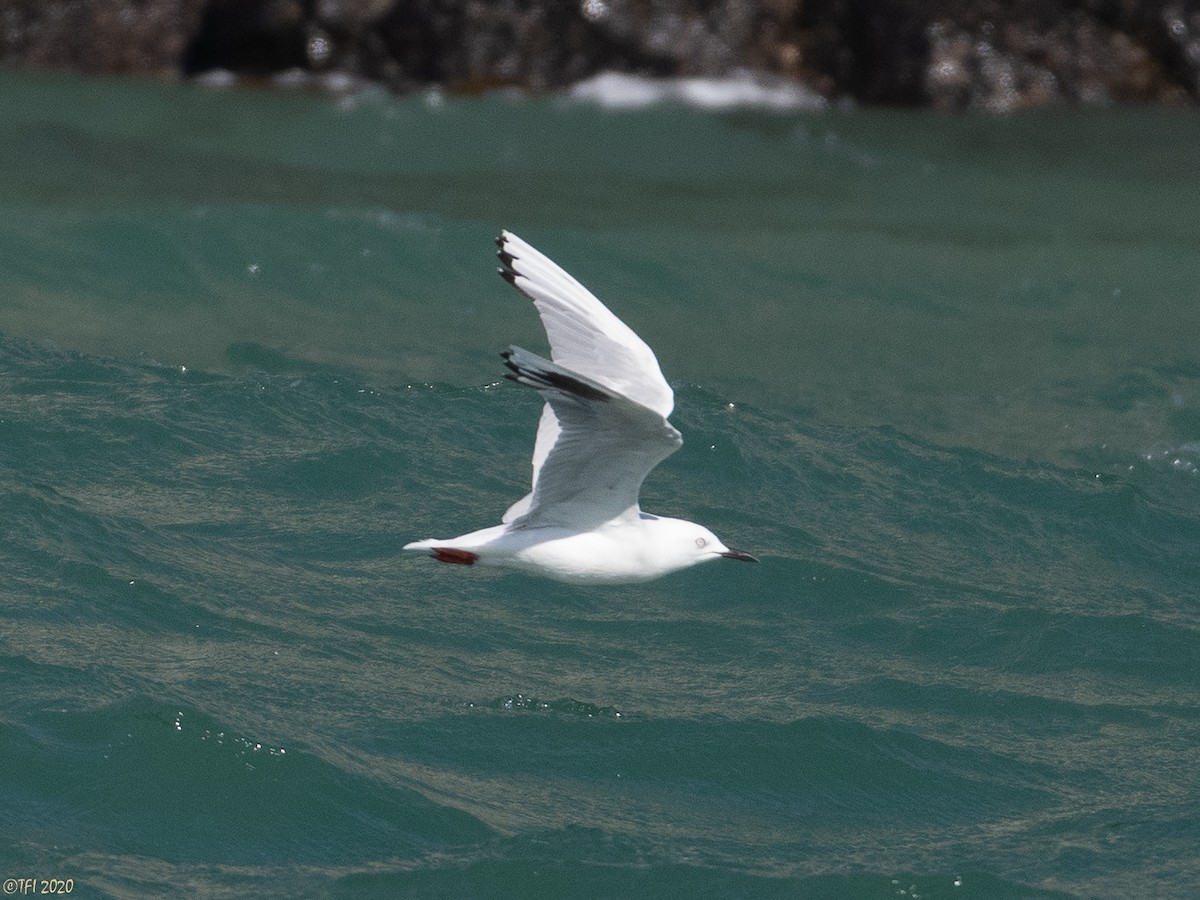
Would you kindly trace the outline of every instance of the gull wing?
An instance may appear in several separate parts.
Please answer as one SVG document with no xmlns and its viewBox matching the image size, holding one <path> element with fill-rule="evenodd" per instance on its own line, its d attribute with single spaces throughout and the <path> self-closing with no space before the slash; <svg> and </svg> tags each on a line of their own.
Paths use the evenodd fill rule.
<svg viewBox="0 0 1200 900">
<path fill-rule="evenodd" d="M 575 279 L 547 257 L 511 232 L 503 231 L 498 239 L 501 276 L 533 301 L 547 333 L 554 362 L 658 413 L 665 419 L 673 410 L 673 392 L 663 376 L 653 352 L 636 334 Z"/>
<path fill-rule="evenodd" d="M 556 364 L 654 412 L 664 420 L 673 410 L 673 392 L 664 377 L 651 348 L 575 279 L 553 261 L 511 232 L 503 231 L 497 241 L 501 276 L 533 301 L 546 330 L 551 347 L 551 357 Z M 539 423 L 532 461 L 532 492 L 516 502 L 506 512 L 501 521 L 508 523 L 528 513 L 534 500 L 540 471 L 562 432 L 554 404 L 546 402 Z M 650 464 L 641 477 L 654 466 Z M 636 490 L 631 501 L 636 504 Z"/>
<path fill-rule="evenodd" d="M 545 403 L 541 415 L 536 436 L 532 461 L 532 471 L 531 492 L 510 506 L 502 517 L 502 523 L 508 523 L 527 513 L 533 498 L 532 489 L 536 487 L 540 470 L 547 456 L 559 437 L 561 430 L 558 420 L 550 403 Z"/>
<path fill-rule="evenodd" d="M 507 520 L 519 526 L 556 526 L 589 529 L 618 517 L 637 517 L 639 488 L 649 472 L 683 443 L 680 434 L 661 414 L 597 382 L 517 347 L 512 347 L 503 354 L 513 380 L 539 390 L 551 410 L 559 432 L 535 474 L 533 493 L 510 509 L 510 515 L 525 502 L 526 507 Z"/>
</svg>

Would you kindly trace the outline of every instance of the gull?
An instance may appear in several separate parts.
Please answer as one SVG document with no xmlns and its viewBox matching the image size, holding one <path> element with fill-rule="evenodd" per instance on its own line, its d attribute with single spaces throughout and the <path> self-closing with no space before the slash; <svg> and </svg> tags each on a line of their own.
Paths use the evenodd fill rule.
<svg viewBox="0 0 1200 900">
<path fill-rule="evenodd" d="M 510 380 L 536 389 L 545 400 L 534 444 L 531 490 L 504 513 L 500 524 L 448 539 L 428 539 L 405 544 L 404 550 L 425 551 L 442 563 L 501 567 L 577 584 L 615 584 L 647 581 L 709 560 L 728 559 L 757 562 L 751 554 L 725 546 L 709 529 L 689 521 L 641 512 L 639 490 L 648 473 L 682 445 L 682 435 L 668 421 L 675 398 L 650 347 L 590 292 L 554 262 L 511 232 L 503 231 L 497 240 L 501 277 L 533 301 L 550 341 L 551 361 L 513 345 L 502 353 Z"/>
</svg>

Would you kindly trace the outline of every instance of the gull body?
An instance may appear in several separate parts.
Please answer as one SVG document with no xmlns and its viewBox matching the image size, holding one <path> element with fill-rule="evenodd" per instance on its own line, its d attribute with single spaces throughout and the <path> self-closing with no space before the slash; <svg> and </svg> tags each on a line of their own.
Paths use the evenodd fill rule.
<svg viewBox="0 0 1200 900">
<path fill-rule="evenodd" d="M 582 285 L 536 249 L 506 230 L 498 239 L 501 277 L 533 300 L 548 334 L 552 361 L 513 346 L 503 354 L 510 379 L 538 390 L 545 400 L 533 451 L 531 491 L 508 509 L 500 524 L 449 539 L 429 539 L 406 544 L 404 550 L 425 551 L 442 563 L 500 567 L 544 576 L 570 583 L 627 583 L 645 581 L 719 557 L 756 562 L 750 554 L 727 547 L 707 528 L 685 520 L 651 515 L 640 510 L 637 497 L 646 474 L 683 444 L 681 434 L 667 421 L 675 399 L 650 348 Z"/>
</svg>

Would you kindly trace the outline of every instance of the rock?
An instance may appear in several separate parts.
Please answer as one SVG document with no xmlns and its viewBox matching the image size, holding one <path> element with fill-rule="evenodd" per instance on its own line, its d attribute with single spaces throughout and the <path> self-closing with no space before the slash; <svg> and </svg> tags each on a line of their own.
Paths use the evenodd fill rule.
<svg viewBox="0 0 1200 900">
<path fill-rule="evenodd" d="M 0 63 L 5 67 L 79 71 L 89 73 L 154 73 L 177 72 L 191 35 L 195 33 L 205 0 L 30 0 L 3 0 L 0 4 Z"/>
<path fill-rule="evenodd" d="M 1057 103 L 1194 102 L 1200 100 L 1200 0 L 569 0 L 0 0 L 0 65 L 114 73 L 169 72 L 187 76 L 219 71 L 254 76 L 329 72 L 326 84 L 376 80 L 400 92 L 437 84 L 451 91 L 474 92 L 510 84 L 537 92 L 563 88 L 606 71 L 646 75 L 708 78 L 749 71 L 789 79 L 830 99 L 848 98 L 866 104 L 1003 111 Z"/>
<path fill-rule="evenodd" d="M 261 0 L 257 2 L 242 0 L 209 0 L 180 62 L 184 74 L 191 75 L 217 69 L 252 75 L 267 75 L 285 70 L 310 66 L 307 48 L 310 27 L 309 4 L 300 0 Z"/>
<path fill-rule="evenodd" d="M 1066 102 L 1100 105 L 1122 102 L 1179 101 L 1197 93 L 1171 76 L 1172 62 L 1153 56 L 1145 39 L 1153 36 L 1147 21 L 1094 15 L 1077 6 L 1055 9 L 1032 3 L 1016 10 L 1007 6 L 1004 16 L 988 15 L 998 10 L 984 9 L 975 17 L 939 18 L 928 25 L 929 51 L 923 95 L 930 104 L 939 109 L 983 109 L 995 112 Z"/>
</svg>

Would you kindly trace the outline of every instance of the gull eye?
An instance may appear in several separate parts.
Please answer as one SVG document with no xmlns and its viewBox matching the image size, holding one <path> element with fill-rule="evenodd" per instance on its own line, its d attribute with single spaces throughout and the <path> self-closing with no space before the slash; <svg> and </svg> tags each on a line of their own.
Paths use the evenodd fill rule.
<svg viewBox="0 0 1200 900">
<path fill-rule="evenodd" d="M 695 539 L 695 545 L 699 548 L 704 548 L 707 543 L 706 539 L 702 537 Z"/>
</svg>

